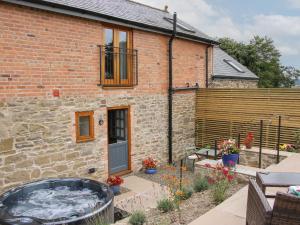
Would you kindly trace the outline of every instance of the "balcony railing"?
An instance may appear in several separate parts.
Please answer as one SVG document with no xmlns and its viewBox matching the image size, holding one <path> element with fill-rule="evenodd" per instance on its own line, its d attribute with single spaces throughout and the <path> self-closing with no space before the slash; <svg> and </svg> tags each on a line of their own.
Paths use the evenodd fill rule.
<svg viewBox="0 0 300 225">
<path fill-rule="evenodd" d="M 100 85 L 104 87 L 132 87 L 138 84 L 138 51 L 133 49 L 122 48 L 118 48 L 109 46 L 100 46 L 100 63 L 101 67 L 100 72 Z"/>
</svg>

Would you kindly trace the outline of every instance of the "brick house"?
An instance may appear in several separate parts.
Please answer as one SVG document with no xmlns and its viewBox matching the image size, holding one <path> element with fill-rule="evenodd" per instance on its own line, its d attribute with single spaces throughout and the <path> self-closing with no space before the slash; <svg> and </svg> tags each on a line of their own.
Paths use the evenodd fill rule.
<svg viewBox="0 0 300 225">
<path fill-rule="evenodd" d="M 12 186 L 32 180 L 53 177 L 95 177 L 103 179 L 109 174 L 121 174 L 140 169 L 142 159 L 150 155 L 163 162 L 168 162 L 170 150 L 168 143 L 169 111 L 168 97 L 169 83 L 169 45 L 173 30 L 173 16 L 166 11 L 157 9 L 127 0 L 93 0 L 89 1 L 55 0 L 32 1 L 28 0 L 0 0 L 0 168 L 0 192 Z M 195 89 L 206 86 L 212 72 L 212 48 L 217 42 L 188 24 L 178 19 L 177 32 L 173 44 L 172 110 L 172 152 L 174 161 L 188 148 L 194 146 L 195 128 Z"/>
</svg>

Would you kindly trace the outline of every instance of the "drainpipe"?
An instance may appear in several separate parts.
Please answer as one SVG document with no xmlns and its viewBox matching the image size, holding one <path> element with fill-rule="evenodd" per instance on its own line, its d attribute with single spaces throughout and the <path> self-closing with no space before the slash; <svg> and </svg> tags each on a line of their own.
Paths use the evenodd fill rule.
<svg viewBox="0 0 300 225">
<path fill-rule="evenodd" d="M 208 57 L 209 53 L 208 55 L 208 50 L 210 47 L 211 46 L 207 46 L 206 51 L 206 80 L 205 87 L 208 88 L 209 86 L 209 78 L 208 74 L 209 76 L 208 71 L 209 67 L 208 64 L 208 60 L 209 62 Z"/>
<path fill-rule="evenodd" d="M 173 123 L 172 119 L 173 103 L 173 42 L 176 35 L 177 13 L 174 13 L 173 20 L 173 30 L 171 38 L 169 40 L 169 78 L 168 97 L 168 142 L 169 164 L 172 164 L 173 160 L 172 155 L 173 148 L 172 143 L 173 143 L 172 139 L 173 131 Z"/>
</svg>

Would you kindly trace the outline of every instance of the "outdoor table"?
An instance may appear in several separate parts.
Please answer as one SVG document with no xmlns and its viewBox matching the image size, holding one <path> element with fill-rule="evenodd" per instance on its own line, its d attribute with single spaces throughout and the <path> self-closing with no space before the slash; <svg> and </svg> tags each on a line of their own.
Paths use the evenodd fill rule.
<svg viewBox="0 0 300 225">
<path fill-rule="evenodd" d="M 258 172 L 256 175 L 256 181 L 259 186 L 266 197 L 269 198 L 275 197 L 275 195 L 266 195 L 266 188 L 269 187 L 286 187 L 300 185 L 300 173 L 279 172 L 278 172 Z"/>
<path fill-rule="evenodd" d="M 216 158 L 216 153 L 215 149 L 201 148 L 202 149 L 198 149 L 194 154 L 198 157 L 199 161 L 201 158 L 201 156 L 206 156 L 208 158 L 209 156 L 212 157 Z"/>
</svg>

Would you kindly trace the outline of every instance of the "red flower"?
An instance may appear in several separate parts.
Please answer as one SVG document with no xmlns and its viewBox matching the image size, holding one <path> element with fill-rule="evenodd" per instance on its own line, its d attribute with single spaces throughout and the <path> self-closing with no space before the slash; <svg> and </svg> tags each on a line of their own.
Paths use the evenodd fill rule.
<svg viewBox="0 0 300 225">
<path fill-rule="evenodd" d="M 213 167 L 208 163 L 207 162 L 204 166 L 208 168 L 209 168 Z"/>
<path fill-rule="evenodd" d="M 108 182 L 109 186 L 112 186 L 121 185 L 124 181 L 121 177 L 117 176 L 111 176 L 107 179 L 107 184 Z"/>
<path fill-rule="evenodd" d="M 142 163 L 144 168 L 147 169 L 155 169 L 157 167 L 156 162 L 155 160 L 150 157 L 144 160 L 143 161 Z"/>
<path fill-rule="evenodd" d="M 224 167 L 222 171 L 225 176 L 227 176 L 229 172 L 229 169 L 225 167 Z"/>
<path fill-rule="evenodd" d="M 228 181 L 231 182 L 234 178 L 234 176 L 229 174 L 227 177 Z"/>
</svg>

